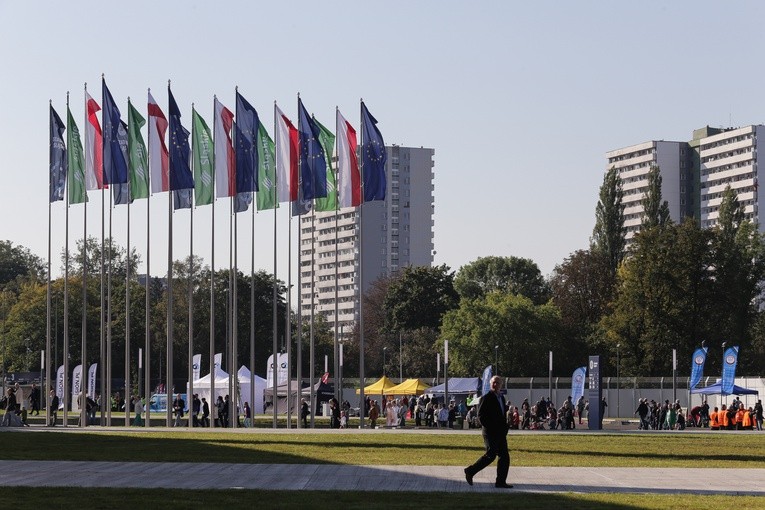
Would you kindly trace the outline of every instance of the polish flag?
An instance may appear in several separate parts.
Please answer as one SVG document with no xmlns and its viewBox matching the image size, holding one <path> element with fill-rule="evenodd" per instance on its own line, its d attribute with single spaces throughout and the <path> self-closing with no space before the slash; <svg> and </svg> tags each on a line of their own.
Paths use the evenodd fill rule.
<svg viewBox="0 0 765 510">
<path fill-rule="evenodd" d="M 169 170 L 169 159 L 167 146 L 165 142 L 165 137 L 168 126 L 168 122 L 160 107 L 154 99 L 150 92 L 148 92 L 149 140 L 149 161 L 151 185 L 151 189 L 152 193 L 168 191 L 170 187 Z"/>
<path fill-rule="evenodd" d="M 290 121 L 275 104 L 275 138 L 277 194 L 279 202 L 292 202 L 297 200 L 298 196 L 298 131 Z"/>
<path fill-rule="evenodd" d="M 353 207 L 361 205 L 361 178 L 359 170 L 357 151 L 357 133 L 337 109 L 336 115 L 337 149 L 338 163 L 338 206 L 342 208 Z"/>
<path fill-rule="evenodd" d="M 103 168 L 103 139 L 102 130 L 98 118 L 96 114 L 101 108 L 86 90 L 85 93 L 85 111 L 86 115 L 85 132 L 85 177 L 87 190 L 104 189 Z"/>
<path fill-rule="evenodd" d="M 236 167 L 235 152 L 232 145 L 232 140 L 231 136 L 234 116 L 234 114 L 215 98 L 214 103 L 214 142 L 215 164 L 216 197 L 230 197 L 236 195 Z"/>
</svg>

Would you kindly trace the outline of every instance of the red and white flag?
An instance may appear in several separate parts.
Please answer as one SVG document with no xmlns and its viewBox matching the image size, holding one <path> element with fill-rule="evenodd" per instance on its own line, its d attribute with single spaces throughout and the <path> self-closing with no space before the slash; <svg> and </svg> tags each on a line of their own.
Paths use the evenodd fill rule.
<svg viewBox="0 0 765 510">
<path fill-rule="evenodd" d="M 152 193 L 169 191 L 170 187 L 169 170 L 169 159 L 167 146 L 165 142 L 165 137 L 168 126 L 168 121 L 160 108 L 149 91 L 148 95 L 149 135 L 149 160 L 151 187 Z"/>
<path fill-rule="evenodd" d="M 214 103 L 214 141 L 216 197 L 230 197 L 236 195 L 235 153 L 232 144 L 232 140 L 231 136 L 234 116 L 234 114 L 215 98 Z"/>
<path fill-rule="evenodd" d="M 359 170 L 357 151 L 357 133 L 337 109 L 336 116 L 338 170 L 338 206 L 342 208 L 353 207 L 361 205 L 361 178 Z"/>
<path fill-rule="evenodd" d="M 275 143 L 276 163 L 277 196 L 279 202 L 291 202 L 297 200 L 298 196 L 298 131 L 291 122 L 275 104 L 275 131 L 276 139 Z"/>
<path fill-rule="evenodd" d="M 102 130 L 97 115 L 97 113 L 101 108 L 86 90 L 85 93 L 85 111 L 86 115 L 85 132 L 85 144 L 84 148 L 85 156 L 85 182 L 87 190 L 104 189 L 103 168 L 103 139 Z"/>
</svg>

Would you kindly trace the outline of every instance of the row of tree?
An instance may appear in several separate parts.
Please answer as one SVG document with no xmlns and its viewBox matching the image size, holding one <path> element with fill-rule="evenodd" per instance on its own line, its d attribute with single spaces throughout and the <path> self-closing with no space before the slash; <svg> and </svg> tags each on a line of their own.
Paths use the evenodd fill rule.
<svg viewBox="0 0 765 510">
<path fill-rule="evenodd" d="M 677 223 L 670 220 L 667 202 L 662 200 L 660 171 L 656 167 L 649 173 L 649 188 L 642 203 L 645 211 L 640 230 L 627 245 L 622 184 L 616 170 L 607 171 L 602 185 L 590 247 L 570 254 L 546 279 L 532 260 L 510 256 L 490 256 L 477 259 L 454 272 L 448 266 L 408 267 L 391 276 L 373 282 L 363 297 L 367 375 L 397 375 L 401 366 L 404 377 L 436 377 L 436 353 L 443 353 L 443 340 L 449 340 L 450 375 L 474 376 L 495 360 L 500 373 L 510 376 L 538 376 L 547 374 L 547 351 L 555 352 L 555 375 L 565 376 L 586 362 L 587 354 L 604 354 L 606 372 L 616 373 L 617 351 L 623 376 L 663 376 L 671 373 L 672 349 L 677 349 L 680 373 L 689 373 L 691 352 L 705 340 L 711 350 L 706 373 L 719 375 L 723 342 L 741 347 L 740 372 L 758 373 L 765 362 L 765 315 L 760 310 L 761 283 L 765 277 L 764 239 L 729 186 L 723 194 L 716 226 L 703 230 L 693 217 Z M 34 370 L 45 343 L 46 297 L 44 264 L 26 249 L 3 240 L 0 244 L 0 334 L 6 347 L 3 361 L 8 371 Z M 193 300 L 194 348 L 206 361 L 209 350 L 210 284 L 215 287 L 215 352 L 223 352 L 233 325 L 226 321 L 231 274 L 227 269 L 213 273 L 197 258 L 174 262 L 174 373 L 179 378 L 187 373 L 189 288 Z M 78 363 L 80 358 L 83 259 L 87 265 L 87 350 L 92 363 L 100 354 L 100 289 L 101 245 L 93 238 L 79 244 L 69 262 L 69 355 Z M 260 271 L 253 276 L 237 273 L 238 295 L 237 317 L 239 365 L 250 359 L 250 331 L 254 328 L 256 372 L 265 372 L 265 360 L 272 350 L 272 315 L 274 275 Z M 112 245 L 104 255 L 112 283 L 110 318 L 114 374 L 124 374 L 126 274 L 137 275 L 139 256 Z M 161 381 L 166 341 L 167 298 L 164 279 L 153 278 L 150 285 L 150 326 L 153 378 Z M 134 277 L 129 280 L 131 360 L 145 344 L 145 287 Z M 52 283 L 56 365 L 61 363 L 63 352 L 63 278 Z M 333 356 L 333 335 L 322 316 L 315 317 L 315 375 L 320 373 L 325 355 Z M 359 327 L 345 345 L 344 374 L 351 378 L 358 374 Z M 285 350 L 285 285 L 277 280 L 278 345 Z M 303 374 L 309 373 L 307 316 L 302 327 Z M 291 312 L 293 351 L 297 344 L 296 320 Z M 254 321 L 250 319 L 251 288 L 256 299 Z"/>
</svg>

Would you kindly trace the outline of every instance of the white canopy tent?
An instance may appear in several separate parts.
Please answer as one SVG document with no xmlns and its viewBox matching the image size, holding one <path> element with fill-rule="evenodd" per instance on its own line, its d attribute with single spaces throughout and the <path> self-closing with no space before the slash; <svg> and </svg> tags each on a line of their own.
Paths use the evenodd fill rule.
<svg viewBox="0 0 765 510">
<path fill-rule="evenodd" d="M 228 382 L 229 374 L 216 365 L 215 370 L 215 398 L 212 398 L 211 391 L 211 382 L 212 380 L 211 373 L 194 381 L 194 385 L 193 389 L 194 393 L 198 394 L 200 399 L 205 398 L 211 408 L 214 404 L 218 396 L 224 397 L 228 392 Z M 186 393 L 188 394 L 189 390 L 189 386 L 187 383 L 187 389 Z"/>
<path fill-rule="evenodd" d="M 252 414 L 264 414 L 264 392 L 267 384 L 265 379 L 255 374 L 252 376 L 249 369 L 243 365 L 237 373 L 241 393 L 240 398 L 240 402 L 249 402 L 251 397 L 251 385 L 254 385 L 255 394 L 254 395 L 254 400 L 251 404 Z M 228 385 L 228 379 L 225 384 Z"/>
</svg>

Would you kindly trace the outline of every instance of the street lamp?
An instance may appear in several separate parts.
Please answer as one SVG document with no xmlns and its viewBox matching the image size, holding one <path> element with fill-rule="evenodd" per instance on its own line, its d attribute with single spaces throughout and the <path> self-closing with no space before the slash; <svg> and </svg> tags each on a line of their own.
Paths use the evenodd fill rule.
<svg viewBox="0 0 765 510">
<path fill-rule="evenodd" d="M 399 351 L 400 373 L 400 381 L 403 382 L 403 372 L 402 341 L 402 334 L 400 330 L 399 333 Z"/>
<path fill-rule="evenodd" d="M 387 375 L 386 374 L 386 355 L 387 347 L 384 347 L 383 350 L 383 376 Z"/>
<path fill-rule="evenodd" d="M 499 373 L 498 366 L 498 345 L 495 345 L 494 349 L 495 351 L 495 364 L 494 368 L 495 370 L 495 374 L 497 374 Z"/>
<path fill-rule="evenodd" d="M 618 342 L 617 347 L 617 403 L 617 420 L 620 415 L 620 345 Z"/>
</svg>

